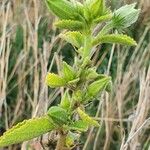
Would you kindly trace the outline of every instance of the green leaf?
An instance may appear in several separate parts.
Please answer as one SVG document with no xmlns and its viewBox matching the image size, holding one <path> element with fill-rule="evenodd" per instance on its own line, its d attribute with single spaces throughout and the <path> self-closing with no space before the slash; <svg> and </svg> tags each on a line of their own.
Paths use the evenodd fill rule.
<svg viewBox="0 0 150 150">
<path fill-rule="evenodd" d="M 86 123 L 87 123 L 88 126 L 92 126 L 99 127 L 100 126 L 98 122 L 92 118 L 78 107 L 77 110 L 78 113 L 81 119 Z"/>
<path fill-rule="evenodd" d="M 75 79 L 76 75 L 74 68 L 66 63 L 67 62 L 63 62 L 63 68 L 62 72 L 63 70 L 64 79 L 67 81 L 71 81 Z"/>
<path fill-rule="evenodd" d="M 79 21 L 69 20 L 59 20 L 61 21 L 57 21 L 55 24 L 58 28 L 71 30 L 75 31 L 79 31 L 83 29 L 84 28 L 84 24 L 83 23 Z"/>
<path fill-rule="evenodd" d="M 66 91 L 65 91 L 64 95 L 63 95 L 61 100 L 60 107 L 62 107 L 64 109 L 69 110 L 71 105 L 71 98 L 68 90 Z"/>
<path fill-rule="evenodd" d="M 72 146 L 76 143 L 74 142 L 79 139 L 79 134 L 75 133 L 69 131 L 66 138 L 66 145 L 68 148 L 72 148 L 70 147 Z"/>
<path fill-rule="evenodd" d="M 51 87 L 52 88 L 64 86 L 66 85 L 66 81 L 61 77 L 56 74 L 52 73 L 48 73 L 46 77 L 46 81 L 45 81 L 47 85 Z"/>
<path fill-rule="evenodd" d="M 78 14 L 77 10 L 73 5 L 72 3 L 66 0 L 45 0 L 48 8 L 57 16 L 61 19 L 74 19 L 72 20 L 76 19 L 74 20 L 78 19 Z"/>
<path fill-rule="evenodd" d="M 68 114 L 66 110 L 62 108 L 57 106 L 54 106 L 50 108 L 47 113 L 49 117 L 53 119 L 54 123 L 57 125 L 62 125 L 67 123 L 68 119 Z"/>
<path fill-rule="evenodd" d="M 68 127 L 71 129 L 69 130 L 73 130 L 81 132 L 86 132 L 88 129 L 88 125 L 85 121 L 81 120 L 77 120 L 79 121 L 76 121 Z"/>
<path fill-rule="evenodd" d="M 126 28 L 130 26 L 137 21 L 140 11 L 139 9 L 135 9 L 136 3 L 132 3 L 134 4 L 126 5 L 124 6 L 115 11 L 111 22 L 109 23 L 113 24 L 114 27 L 118 29 L 122 29 Z"/>
<path fill-rule="evenodd" d="M 126 45 L 132 46 L 136 46 L 137 44 L 135 40 L 130 37 L 126 35 L 120 34 L 110 34 L 106 35 L 101 35 L 103 36 L 100 35 L 95 38 L 92 43 L 94 45 L 100 44 L 103 43 L 116 43 Z"/>
<path fill-rule="evenodd" d="M 40 118 L 29 119 L 31 120 L 26 120 L 20 123 L 19 123 L 15 126 L 10 129 L 3 134 L 4 135 L 0 137 L 0 147 L 8 146 L 9 145 L 18 143 L 32 139 L 39 136 L 52 130 L 56 128 L 55 127 L 53 122 L 48 116 L 44 116 Z"/>
<path fill-rule="evenodd" d="M 99 17 L 95 19 L 94 18 L 94 23 L 97 23 L 95 24 L 108 21 L 112 18 L 112 14 L 106 14 L 108 15 L 104 15 Z"/>
<path fill-rule="evenodd" d="M 80 32 L 74 31 L 72 32 L 66 32 L 65 34 L 61 34 L 61 37 L 65 40 L 70 43 L 74 46 L 78 48 L 82 47 L 84 43 L 84 39 L 82 34 Z"/>
<path fill-rule="evenodd" d="M 101 79 L 99 79 L 90 84 L 87 88 L 86 98 L 88 99 L 94 97 L 96 97 L 101 91 L 105 90 L 105 89 L 111 80 L 111 78 L 109 77 L 105 77 Z"/>
</svg>

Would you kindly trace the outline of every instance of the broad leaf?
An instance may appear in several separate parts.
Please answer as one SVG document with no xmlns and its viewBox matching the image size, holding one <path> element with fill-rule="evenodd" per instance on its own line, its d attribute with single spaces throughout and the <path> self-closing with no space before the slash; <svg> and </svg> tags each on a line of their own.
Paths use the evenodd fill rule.
<svg viewBox="0 0 150 150">
<path fill-rule="evenodd" d="M 66 83 L 65 79 L 61 77 L 56 74 L 52 73 L 48 73 L 46 77 L 46 84 L 52 88 L 64 86 L 66 85 Z"/>
<path fill-rule="evenodd" d="M 126 45 L 132 46 L 133 44 L 133 46 L 137 45 L 136 41 L 130 37 L 126 35 L 120 34 L 109 34 L 107 35 L 101 35 L 103 36 L 100 35 L 96 37 L 93 41 L 93 45 L 95 45 L 103 43 L 116 43 Z"/>
<path fill-rule="evenodd" d="M 77 110 L 78 113 L 81 119 L 86 123 L 87 123 L 88 126 L 92 126 L 99 127 L 99 123 L 95 120 L 92 118 L 78 107 Z"/>
<path fill-rule="evenodd" d="M 51 119 L 52 118 L 55 124 L 58 125 L 62 125 L 67 123 L 68 119 L 68 115 L 66 110 L 62 108 L 57 106 L 54 106 L 50 108 L 47 113 L 48 115 L 48 117 L 49 115 Z"/>
<path fill-rule="evenodd" d="M 86 122 L 82 120 L 77 120 L 79 121 L 76 121 L 68 127 L 72 130 L 83 132 L 86 132 L 88 129 L 88 123 L 86 123 Z"/>
<path fill-rule="evenodd" d="M 69 90 L 65 91 L 64 95 L 63 95 L 61 100 L 60 107 L 64 108 L 62 109 L 70 110 L 71 102 L 71 98 L 69 94 L 69 91 L 67 91 Z"/>
<path fill-rule="evenodd" d="M 66 81 L 70 81 L 75 79 L 76 75 L 74 68 L 66 63 L 67 62 L 63 62 L 63 68 L 62 73 L 63 71 L 64 78 Z"/>
<path fill-rule="evenodd" d="M 78 17 L 78 12 L 76 8 L 72 5 L 72 3 L 66 0 L 45 0 L 48 8 L 57 16 L 61 19 L 75 19 L 75 21 Z"/>
<path fill-rule="evenodd" d="M 87 100 L 91 98 L 96 97 L 101 91 L 105 90 L 108 84 L 110 83 L 111 79 L 110 77 L 106 77 L 102 78 L 101 80 L 101 78 L 97 80 L 90 84 L 87 88 L 86 96 Z"/>
<path fill-rule="evenodd" d="M 0 147 L 9 146 L 7 145 L 14 144 L 29 140 L 39 136 L 52 130 L 56 128 L 55 127 L 53 122 L 48 116 L 44 116 L 40 118 L 29 119 L 31 120 L 26 120 L 18 124 L 7 131 L 0 137 Z"/>
<path fill-rule="evenodd" d="M 75 31 L 79 31 L 83 29 L 84 28 L 84 24 L 83 23 L 79 21 L 69 20 L 59 20 L 61 21 L 57 21 L 55 24 L 58 28 L 62 29 L 66 29 Z"/>
<path fill-rule="evenodd" d="M 66 32 L 65 34 L 61 34 L 61 37 L 65 40 L 70 43 L 74 46 L 78 48 L 82 47 L 84 43 L 84 39 L 82 34 L 80 32 L 74 31 L 72 32 Z"/>
<path fill-rule="evenodd" d="M 114 27 L 118 29 L 122 29 L 126 28 L 130 26 L 137 21 L 140 11 L 139 9 L 135 9 L 136 3 L 132 3 L 134 4 L 126 5 L 120 8 L 114 12 L 114 15 L 112 19 L 111 24 L 113 24 Z"/>
</svg>

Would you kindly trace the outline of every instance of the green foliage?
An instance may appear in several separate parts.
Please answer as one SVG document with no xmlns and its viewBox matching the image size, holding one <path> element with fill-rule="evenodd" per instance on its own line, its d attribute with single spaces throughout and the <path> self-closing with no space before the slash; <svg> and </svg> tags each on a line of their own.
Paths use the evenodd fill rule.
<svg viewBox="0 0 150 150">
<path fill-rule="evenodd" d="M 133 46 L 137 45 L 136 41 L 135 41 L 130 37 L 126 35 L 120 34 L 109 34 L 107 35 L 97 36 L 93 41 L 93 45 L 96 45 L 102 43 L 116 43 L 126 45 Z"/>
<path fill-rule="evenodd" d="M 113 24 L 113 27 L 117 29 L 124 29 L 130 26 L 137 21 L 140 11 L 139 9 L 135 9 L 136 3 L 132 3 L 134 4 L 126 5 L 124 6 L 115 11 L 113 16 L 112 19 L 111 24 Z"/>
<path fill-rule="evenodd" d="M 60 20 L 61 21 L 57 21 L 55 24 L 55 26 L 61 29 L 66 29 L 75 31 L 73 30 L 75 30 L 79 31 L 83 29 L 84 27 L 83 23 L 79 21 L 69 20 Z"/>
<path fill-rule="evenodd" d="M 61 99 L 60 107 L 64 108 L 62 109 L 70 110 L 71 104 L 71 98 L 68 91 L 65 91 L 65 92 Z"/>
<path fill-rule="evenodd" d="M 84 122 L 89 126 L 92 126 L 99 127 L 99 123 L 93 119 L 83 111 L 82 111 L 78 106 L 77 111 L 80 117 L 83 121 Z M 83 127 L 83 124 L 82 125 Z"/>
<path fill-rule="evenodd" d="M 62 108 L 57 106 L 54 106 L 50 108 L 47 113 L 50 118 L 52 118 L 55 124 L 58 125 L 66 124 L 68 119 L 68 114 L 66 110 Z"/>
<path fill-rule="evenodd" d="M 24 120 L 24 121 L 18 124 L 7 131 L 6 131 L 2 137 L 0 137 L 0 147 L 8 146 L 8 145 L 22 142 L 28 140 L 32 139 L 39 136 L 52 130 L 56 128 L 55 127 L 53 121 L 47 116 L 42 116 L 44 117 L 27 120 Z"/>
<path fill-rule="evenodd" d="M 61 77 L 56 74 L 52 73 L 48 73 L 46 77 L 46 84 L 52 88 L 59 87 L 66 85 L 66 83 L 65 79 Z"/>
<path fill-rule="evenodd" d="M 55 24 L 58 28 L 70 30 L 60 36 L 73 45 L 73 47 L 77 48 L 77 55 L 74 60 L 75 60 L 73 66 L 71 66 L 65 62 L 63 62 L 61 72 L 62 76 L 52 73 L 48 73 L 46 77 L 46 84 L 52 88 L 63 87 L 64 93 L 61 99 L 60 105 L 51 107 L 49 109 L 46 116 L 43 117 L 22 122 L 6 132 L 0 139 L 0 146 L 5 146 L 16 143 L 31 139 L 54 129 L 54 130 L 58 131 L 59 134 L 66 133 L 65 141 L 64 146 L 70 147 L 73 146 L 77 136 L 74 134 L 77 132 L 84 132 L 88 130 L 88 127 L 92 126 L 99 127 L 99 123 L 87 114 L 85 110 L 85 104 L 90 105 L 89 101 L 91 101 L 95 98 L 100 95 L 102 91 L 111 91 L 111 77 L 104 75 L 98 74 L 95 67 L 92 66 L 91 59 L 95 52 L 93 48 L 99 44 L 106 43 L 117 43 L 127 45 L 136 45 L 136 43 L 133 39 L 126 35 L 118 34 L 114 34 L 113 29 L 121 30 L 128 27 L 136 21 L 139 14 L 139 10 L 135 9 L 135 4 L 127 5 L 119 9 L 112 13 L 108 7 L 106 7 L 105 0 L 86 0 L 82 3 L 76 1 L 60 0 L 45 0 L 47 7 L 60 19 Z M 99 23 L 104 23 L 106 24 L 97 35 L 93 34 L 95 27 Z"/>
<path fill-rule="evenodd" d="M 82 47 L 84 43 L 84 39 L 82 34 L 81 33 L 77 31 L 72 31 L 74 32 L 66 32 L 65 34 L 61 34 L 61 37 L 65 40 L 73 45 L 78 48 L 81 48 Z"/>
</svg>

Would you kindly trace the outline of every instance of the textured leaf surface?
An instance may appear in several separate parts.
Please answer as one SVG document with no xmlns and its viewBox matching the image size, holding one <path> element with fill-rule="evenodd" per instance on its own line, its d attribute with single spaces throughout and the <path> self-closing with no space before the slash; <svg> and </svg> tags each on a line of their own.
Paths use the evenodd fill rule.
<svg viewBox="0 0 150 150">
<path fill-rule="evenodd" d="M 60 20 L 62 21 L 57 21 L 55 24 L 58 28 L 71 30 L 75 31 L 78 30 L 82 30 L 84 28 L 84 24 L 83 23 L 79 21 L 69 20 Z"/>
<path fill-rule="evenodd" d="M 9 146 L 7 145 L 18 143 L 32 139 L 41 135 L 50 131 L 55 128 L 55 127 L 52 120 L 47 116 L 44 116 L 40 118 L 30 119 L 31 120 L 26 120 L 18 124 L 7 131 L 0 137 L 0 147 Z"/>
<path fill-rule="evenodd" d="M 110 77 L 105 77 L 101 79 L 99 79 L 90 84 L 87 89 L 87 94 L 86 92 L 87 96 L 87 100 L 89 98 L 96 97 L 98 93 L 99 93 L 104 90 L 105 90 L 105 89 L 109 83 L 110 83 L 111 79 Z"/>
<path fill-rule="evenodd" d="M 126 35 L 120 34 L 112 34 L 108 35 L 101 35 L 103 36 L 100 35 L 93 40 L 93 45 L 96 45 L 102 43 L 116 43 L 126 45 L 132 46 L 133 45 L 137 45 L 136 41 L 135 41 L 130 37 Z"/>
<path fill-rule="evenodd" d="M 95 120 L 92 118 L 78 107 L 77 110 L 78 113 L 80 117 L 83 121 L 87 123 L 88 126 L 94 126 L 99 127 L 99 123 Z"/>
<path fill-rule="evenodd" d="M 45 0 L 48 8 L 57 16 L 61 19 L 76 19 L 78 15 L 77 12 L 76 8 L 72 5 L 72 3 L 66 0 Z"/>
<path fill-rule="evenodd" d="M 62 97 L 61 101 L 60 106 L 65 109 L 68 110 L 70 109 L 71 102 L 71 98 L 68 91 L 65 91 L 64 95 Z"/>
<path fill-rule="evenodd" d="M 75 79 L 76 75 L 76 74 L 73 67 L 69 65 L 65 62 L 63 62 L 63 74 L 66 81 L 70 81 L 74 79 Z"/>
<path fill-rule="evenodd" d="M 72 32 L 66 32 L 65 34 L 61 34 L 61 37 L 68 42 L 72 44 L 72 45 L 78 47 L 76 48 L 81 48 L 79 47 L 83 46 L 84 41 L 83 36 L 80 32 L 74 31 Z"/>
<path fill-rule="evenodd" d="M 66 83 L 66 81 L 61 77 L 56 74 L 52 73 L 48 73 L 46 77 L 46 84 L 52 88 L 64 86 Z"/>
<path fill-rule="evenodd" d="M 88 129 L 88 124 L 82 120 L 79 120 L 75 122 L 68 127 L 72 130 L 76 130 L 82 132 L 86 132 Z"/>
<path fill-rule="evenodd" d="M 113 26 L 119 29 L 123 29 L 128 27 L 130 26 L 137 21 L 139 14 L 140 10 L 139 9 L 135 9 L 136 3 L 134 3 L 132 4 L 123 6 L 114 12 L 114 16 L 113 16 L 111 24 L 112 22 Z"/>
<path fill-rule="evenodd" d="M 55 124 L 60 125 L 67 123 L 68 117 L 67 111 L 66 110 L 62 108 L 57 106 L 55 106 L 51 107 L 48 111 L 48 117 L 49 115 L 51 119 L 52 118 Z"/>
</svg>

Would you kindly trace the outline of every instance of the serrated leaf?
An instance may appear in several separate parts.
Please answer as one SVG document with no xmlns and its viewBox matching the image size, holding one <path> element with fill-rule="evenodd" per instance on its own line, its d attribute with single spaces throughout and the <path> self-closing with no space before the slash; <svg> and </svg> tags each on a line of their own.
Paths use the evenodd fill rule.
<svg viewBox="0 0 150 150">
<path fill-rule="evenodd" d="M 58 28 L 62 29 L 66 29 L 74 31 L 79 31 L 83 29 L 84 28 L 84 24 L 83 23 L 79 21 L 69 20 L 59 20 L 61 21 L 57 21 L 55 24 Z"/>
<path fill-rule="evenodd" d="M 75 79 L 76 75 L 74 68 L 66 63 L 67 62 L 63 62 L 63 68 L 62 73 L 63 71 L 64 79 L 67 81 L 71 81 Z"/>
<path fill-rule="evenodd" d="M 103 43 L 116 43 L 126 45 L 132 46 L 136 46 L 137 44 L 135 40 L 130 37 L 126 35 L 120 34 L 107 34 L 109 35 L 104 35 L 100 36 L 102 35 L 96 37 L 93 41 L 93 43 L 92 41 L 93 45 L 95 45 Z"/>
<path fill-rule="evenodd" d="M 52 88 L 64 86 L 66 85 L 66 83 L 65 79 L 56 74 L 52 73 L 48 73 L 46 77 L 46 81 L 45 81 L 47 85 L 51 87 Z"/>
<path fill-rule="evenodd" d="M 81 119 L 86 123 L 87 123 L 88 126 L 92 126 L 99 127 L 100 126 L 98 122 L 92 118 L 78 107 L 77 110 L 78 113 Z"/>
<path fill-rule="evenodd" d="M 105 77 L 101 79 L 99 79 L 97 80 L 92 83 L 87 87 L 87 91 L 86 96 L 87 100 L 90 98 L 95 97 L 102 91 L 106 89 L 107 86 L 111 80 L 111 78 L 109 77 Z"/>
<path fill-rule="evenodd" d="M 0 138 L 0 147 L 8 146 L 9 145 L 18 143 L 32 139 L 39 136 L 52 130 L 56 128 L 55 127 L 53 122 L 48 116 L 44 116 L 40 118 L 29 119 L 31 120 L 26 120 L 20 123 L 19 123 L 15 126 L 5 132 Z"/>
<path fill-rule="evenodd" d="M 66 110 L 58 106 L 54 106 L 50 108 L 47 113 L 49 117 L 53 119 L 54 123 L 57 125 L 62 125 L 67 123 L 68 119 L 68 114 Z"/>
<path fill-rule="evenodd" d="M 130 26 L 137 21 L 140 11 L 139 9 L 135 9 L 136 3 L 134 3 L 132 4 L 123 6 L 114 12 L 114 14 L 112 18 L 111 25 L 112 23 L 114 27 L 118 29 L 122 29 L 126 28 Z"/>
<path fill-rule="evenodd" d="M 61 37 L 65 40 L 70 43 L 74 46 L 78 48 L 82 47 L 84 42 L 84 40 L 83 36 L 80 32 L 74 31 L 72 32 L 66 32 L 65 34 L 61 34 Z"/>
<path fill-rule="evenodd" d="M 81 120 L 77 120 L 79 121 L 76 121 L 68 127 L 72 130 L 73 130 L 81 132 L 86 132 L 88 129 L 88 125 L 85 121 Z"/>
<path fill-rule="evenodd" d="M 76 8 L 74 7 L 72 3 L 66 0 L 45 0 L 48 8 L 57 16 L 61 19 L 74 19 L 72 20 L 76 19 L 74 20 L 78 19 L 78 12 Z"/>
<path fill-rule="evenodd" d="M 60 107 L 62 107 L 64 109 L 69 110 L 70 108 L 71 102 L 71 98 L 68 90 L 66 91 L 65 91 L 64 95 L 63 95 L 61 100 Z"/>
</svg>

